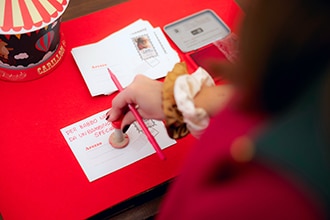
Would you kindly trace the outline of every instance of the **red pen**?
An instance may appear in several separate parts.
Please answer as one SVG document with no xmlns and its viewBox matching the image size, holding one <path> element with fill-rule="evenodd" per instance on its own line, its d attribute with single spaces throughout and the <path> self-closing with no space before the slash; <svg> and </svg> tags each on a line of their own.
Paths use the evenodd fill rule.
<svg viewBox="0 0 330 220">
<path fill-rule="evenodd" d="M 153 136 L 145 124 L 141 116 L 135 108 L 130 104 L 127 105 L 134 116 L 144 132 L 148 139 L 151 144 L 160 158 L 160 159 L 164 160 L 165 158 L 165 156 L 161 150 L 160 146 L 158 144 Z M 108 68 L 108 71 L 112 80 L 116 86 L 120 93 L 123 89 L 119 81 L 112 71 Z"/>
</svg>

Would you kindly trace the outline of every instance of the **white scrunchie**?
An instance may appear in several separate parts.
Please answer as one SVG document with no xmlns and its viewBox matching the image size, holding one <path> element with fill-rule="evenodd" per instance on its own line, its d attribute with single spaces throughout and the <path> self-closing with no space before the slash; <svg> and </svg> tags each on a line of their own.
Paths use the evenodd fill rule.
<svg viewBox="0 0 330 220">
<path fill-rule="evenodd" d="M 194 102 L 194 98 L 201 89 L 202 85 L 210 86 L 214 86 L 215 84 L 212 78 L 203 68 L 199 67 L 195 72 L 189 75 L 187 74 L 178 77 L 175 82 L 174 87 L 174 96 L 178 110 L 180 110 L 184 118 L 184 121 L 187 125 L 187 127 L 192 135 L 199 138 L 209 124 L 210 119 L 206 111 L 202 108 L 196 108 Z"/>
</svg>

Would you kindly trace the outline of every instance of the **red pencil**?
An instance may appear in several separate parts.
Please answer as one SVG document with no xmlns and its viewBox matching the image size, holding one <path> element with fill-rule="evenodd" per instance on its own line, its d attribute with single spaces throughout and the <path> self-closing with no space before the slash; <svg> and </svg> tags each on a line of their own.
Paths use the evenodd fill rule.
<svg viewBox="0 0 330 220">
<path fill-rule="evenodd" d="M 160 158 L 160 159 L 164 160 L 165 158 L 165 156 L 161 150 L 160 146 L 158 144 L 153 136 L 145 124 L 141 116 L 135 108 L 130 104 L 127 105 L 134 116 L 144 132 L 148 139 L 151 144 Z M 116 86 L 119 91 L 121 92 L 123 89 L 119 81 L 112 71 L 108 68 L 108 71 L 112 80 Z"/>
</svg>

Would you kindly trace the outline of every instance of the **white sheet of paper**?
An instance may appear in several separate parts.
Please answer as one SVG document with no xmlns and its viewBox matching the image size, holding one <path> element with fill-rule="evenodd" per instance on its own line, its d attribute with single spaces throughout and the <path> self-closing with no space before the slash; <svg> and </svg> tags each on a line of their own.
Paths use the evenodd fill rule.
<svg viewBox="0 0 330 220">
<path fill-rule="evenodd" d="M 83 77 L 92 96 L 111 94 L 117 90 L 109 75 L 107 68 L 111 69 L 117 77 L 124 88 L 133 81 L 136 74 L 143 74 L 153 79 L 157 79 L 167 75 L 168 71 L 171 71 L 174 66 L 180 59 L 176 51 L 172 49 L 162 31 L 159 27 L 153 28 L 149 22 L 140 19 L 135 22 L 96 43 L 73 48 L 71 52 L 76 62 Z M 148 43 L 145 48 L 139 47 L 138 39 L 144 39 Z"/>
<path fill-rule="evenodd" d="M 110 135 L 114 130 L 110 122 L 105 120 L 107 110 L 105 110 L 61 129 L 61 132 L 90 182 L 102 177 L 131 164 L 156 152 L 155 151 L 140 127 L 135 121 L 127 131 L 129 138 L 129 143 L 124 149 L 116 149 L 111 146 L 108 141 Z M 167 133 L 163 122 L 155 120 L 146 120 L 145 123 L 155 138 L 161 149 L 168 147 L 176 143 L 176 141 L 170 138 Z"/>
</svg>

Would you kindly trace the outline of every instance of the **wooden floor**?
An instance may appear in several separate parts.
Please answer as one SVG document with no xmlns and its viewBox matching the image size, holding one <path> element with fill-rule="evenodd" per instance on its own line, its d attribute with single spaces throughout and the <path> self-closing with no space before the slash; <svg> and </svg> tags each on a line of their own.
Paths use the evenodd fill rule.
<svg viewBox="0 0 330 220">
<path fill-rule="evenodd" d="M 70 0 L 68 8 L 67 8 L 62 17 L 63 21 L 71 20 L 71 19 L 83 16 L 84 15 L 92 13 L 99 10 L 104 9 L 108 7 L 128 1 L 129 0 L 95 0 L 91 1 L 85 0 Z"/>
</svg>

